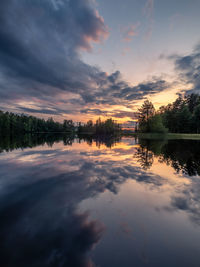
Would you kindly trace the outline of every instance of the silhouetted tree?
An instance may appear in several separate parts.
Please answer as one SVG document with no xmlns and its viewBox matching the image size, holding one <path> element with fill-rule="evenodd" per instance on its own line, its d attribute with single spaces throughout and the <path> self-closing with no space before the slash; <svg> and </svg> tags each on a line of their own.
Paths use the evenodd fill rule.
<svg viewBox="0 0 200 267">
<path fill-rule="evenodd" d="M 195 94 L 191 94 L 184 97 L 180 95 L 172 104 L 168 104 L 167 106 L 163 106 L 156 112 L 151 102 L 145 101 L 141 108 L 139 110 L 140 115 L 139 118 L 139 131 L 144 132 L 158 132 L 163 133 L 167 131 L 167 130 L 172 133 L 200 133 L 200 96 Z"/>
<path fill-rule="evenodd" d="M 148 119 L 154 115 L 155 113 L 155 109 L 152 103 L 148 100 L 144 101 L 144 102 L 142 106 L 138 111 L 139 111 L 139 121 L 140 123 L 148 121 Z"/>
<path fill-rule="evenodd" d="M 146 100 L 138 111 L 139 111 L 139 131 L 142 132 L 150 132 L 159 133 L 163 133 L 167 132 L 167 129 L 164 127 L 161 115 L 160 114 L 156 114 L 155 109 L 153 105 L 150 101 Z"/>
</svg>

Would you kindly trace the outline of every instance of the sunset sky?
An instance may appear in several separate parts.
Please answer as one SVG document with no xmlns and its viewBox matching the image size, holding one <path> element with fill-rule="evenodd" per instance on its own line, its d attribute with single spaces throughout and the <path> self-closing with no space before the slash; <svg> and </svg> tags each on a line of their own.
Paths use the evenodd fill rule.
<svg viewBox="0 0 200 267">
<path fill-rule="evenodd" d="M 134 113 L 146 98 L 150 99 L 157 108 L 174 100 L 178 93 L 198 93 L 200 89 L 200 0 L 83 0 L 0 0 L 0 110 L 27 114 L 45 118 L 52 117 L 57 120 L 71 119 L 84 122 L 91 119 L 111 117 L 121 122 L 131 125 L 135 117 Z"/>
</svg>

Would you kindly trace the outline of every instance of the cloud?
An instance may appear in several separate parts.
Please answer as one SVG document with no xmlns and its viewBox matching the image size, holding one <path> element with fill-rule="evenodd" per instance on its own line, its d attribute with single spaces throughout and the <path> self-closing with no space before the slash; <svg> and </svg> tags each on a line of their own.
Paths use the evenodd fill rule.
<svg viewBox="0 0 200 267">
<path fill-rule="evenodd" d="M 37 109 L 22 107 L 21 107 L 18 109 L 22 112 L 29 113 L 37 113 L 41 114 L 56 115 L 54 114 L 59 115 L 60 113 L 60 111 L 56 109 L 52 110 L 54 109 Z"/>
<path fill-rule="evenodd" d="M 128 106 L 132 101 L 136 101 L 149 95 L 158 93 L 166 88 L 167 84 L 158 78 L 133 86 L 126 82 L 119 71 L 108 74 L 97 67 L 86 64 L 82 59 L 80 54 L 84 51 L 91 51 L 94 42 L 102 42 L 108 35 L 108 29 L 103 19 L 99 14 L 93 1 L 89 0 L 21 0 L 20 2 L 16 0 L 2 0 L 0 6 L 0 14 L 1 18 L 0 29 L 0 97 L 2 101 L 1 106 L 5 109 L 12 106 L 14 111 L 21 112 L 55 115 L 58 116 L 66 112 L 73 114 L 87 108 L 89 104 L 120 105 Z M 135 35 L 137 25 L 132 25 L 126 30 L 125 37 L 127 40 Z M 148 4 L 145 9 L 148 17 L 152 9 L 152 5 Z M 31 106 L 27 106 L 29 102 L 33 102 Z"/>
<path fill-rule="evenodd" d="M 127 117 L 132 119 L 136 119 L 137 115 L 137 113 L 135 112 L 129 111 L 125 111 L 115 110 L 114 112 L 113 110 L 112 117 L 119 118 L 127 118 Z M 131 124 L 133 122 L 131 121 L 130 121 Z M 129 123 L 129 122 L 128 120 L 127 123 Z"/>
<path fill-rule="evenodd" d="M 111 111 L 107 110 L 95 109 L 91 108 L 87 108 L 80 111 L 83 114 L 87 114 L 99 116 L 105 116 L 119 119 L 128 118 L 133 119 L 133 120 L 137 118 L 137 112 L 129 111 L 113 110 Z M 133 123 L 133 121 L 130 121 L 130 125 L 134 124 Z M 129 122 L 129 120 L 127 123 L 128 126 Z"/>
<path fill-rule="evenodd" d="M 92 42 L 99 42 L 106 37 L 108 33 L 102 17 L 98 13 L 91 5 L 91 1 L 87 0 L 75 0 L 63 1 L 58 10 L 53 3 L 61 3 L 57 1 L 40 0 L 32 1 L 23 0 L 19 2 L 15 0 L 2 0 L 1 5 L 0 46 L 0 68 L 2 75 L 0 80 L 1 88 L 1 96 L 6 97 L 5 90 L 16 93 L 14 97 L 24 95 L 37 96 L 40 94 L 48 94 L 52 95 L 56 94 L 61 90 L 78 93 L 80 94 L 87 89 L 98 70 L 84 63 L 80 60 L 79 53 L 81 49 L 90 51 Z"/>
<path fill-rule="evenodd" d="M 153 95 L 163 91 L 167 89 L 169 85 L 166 81 L 158 77 L 154 77 L 150 80 L 145 81 L 135 86 L 131 86 L 125 81 L 124 81 L 120 72 L 116 71 L 110 75 L 103 73 L 99 85 L 101 89 L 95 91 L 89 95 L 85 95 L 84 100 L 88 103 L 104 104 L 113 105 L 120 105 L 129 106 L 129 102 L 140 100 L 149 95 Z"/>
<path fill-rule="evenodd" d="M 131 100 L 136 100 L 143 99 L 146 95 L 151 94 L 153 94 L 152 95 L 160 92 L 168 88 L 169 85 L 165 80 L 161 79 L 155 78 L 151 81 L 147 81 L 139 84 L 135 86 L 131 87 L 124 83 L 125 84 L 121 84 L 121 89 L 118 95 L 116 95 L 120 98 L 123 98 L 130 101 Z"/>
<path fill-rule="evenodd" d="M 74 114 L 75 111 L 73 109 L 69 110 L 65 108 L 56 107 L 56 104 L 55 106 L 44 108 L 40 107 L 42 106 L 37 106 L 37 108 L 31 108 L 19 106 L 16 107 L 16 111 L 21 113 L 30 114 L 38 114 L 55 115 L 70 114 Z"/>
<path fill-rule="evenodd" d="M 138 23 L 131 25 L 122 29 L 121 28 L 122 36 L 123 41 L 128 42 L 132 41 L 133 37 L 137 35 L 138 33 L 138 31 L 137 30 L 140 24 L 138 21 Z"/>
<path fill-rule="evenodd" d="M 82 109 L 80 112 L 83 114 L 88 114 L 103 115 L 107 115 L 107 112 L 103 110 L 99 109 L 92 109 L 86 108 L 88 109 Z"/>
<path fill-rule="evenodd" d="M 175 65 L 175 69 L 178 73 L 181 80 L 183 82 L 188 86 L 187 93 L 200 93 L 200 74 L 199 76 L 200 70 L 200 45 L 197 45 L 190 54 L 184 55 L 185 56 L 177 55 L 177 54 L 169 56 L 169 59 L 173 60 Z"/>
<path fill-rule="evenodd" d="M 57 10 L 58 10 L 63 7 L 64 3 L 62 0 L 51 0 L 52 3 L 56 11 Z"/>
</svg>

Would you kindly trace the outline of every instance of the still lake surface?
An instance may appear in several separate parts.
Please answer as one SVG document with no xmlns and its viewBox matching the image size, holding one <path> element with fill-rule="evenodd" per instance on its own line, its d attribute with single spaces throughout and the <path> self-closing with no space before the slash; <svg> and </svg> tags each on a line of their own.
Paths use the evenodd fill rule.
<svg viewBox="0 0 200 267">
<path fill-rule="evenodd" d="M 177 141 L 147 140 L 138 140 L 131 138 L 96 140 L 65 137 L 32 138 L 28 137 L 23 140 L 9 140 L 0 142 L 0 267 L 43 267 L 47 266 L 88 267 L 140 267 L 144 266 L 155 267 L 200 267 L 200 141 L 181 140 Z"/>
</svg>

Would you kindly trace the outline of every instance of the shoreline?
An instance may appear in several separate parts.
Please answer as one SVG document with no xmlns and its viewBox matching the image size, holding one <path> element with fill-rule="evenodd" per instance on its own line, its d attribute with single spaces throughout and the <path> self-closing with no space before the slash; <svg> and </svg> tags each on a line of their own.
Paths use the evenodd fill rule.
<svg viewBox="0 0 200 267">
<path fill-rule="evenodd" d="M 168 133 L 164 134 L 156 133 L 124 133 L 126 134 L 122 134 L 122 136 L 126 136 L 128 137 L 130 136 L 142 139 L 147 139 L 168 140 L 200 140 L 200 134 L 195 134 L 177 133 Z"/>
</svg>

